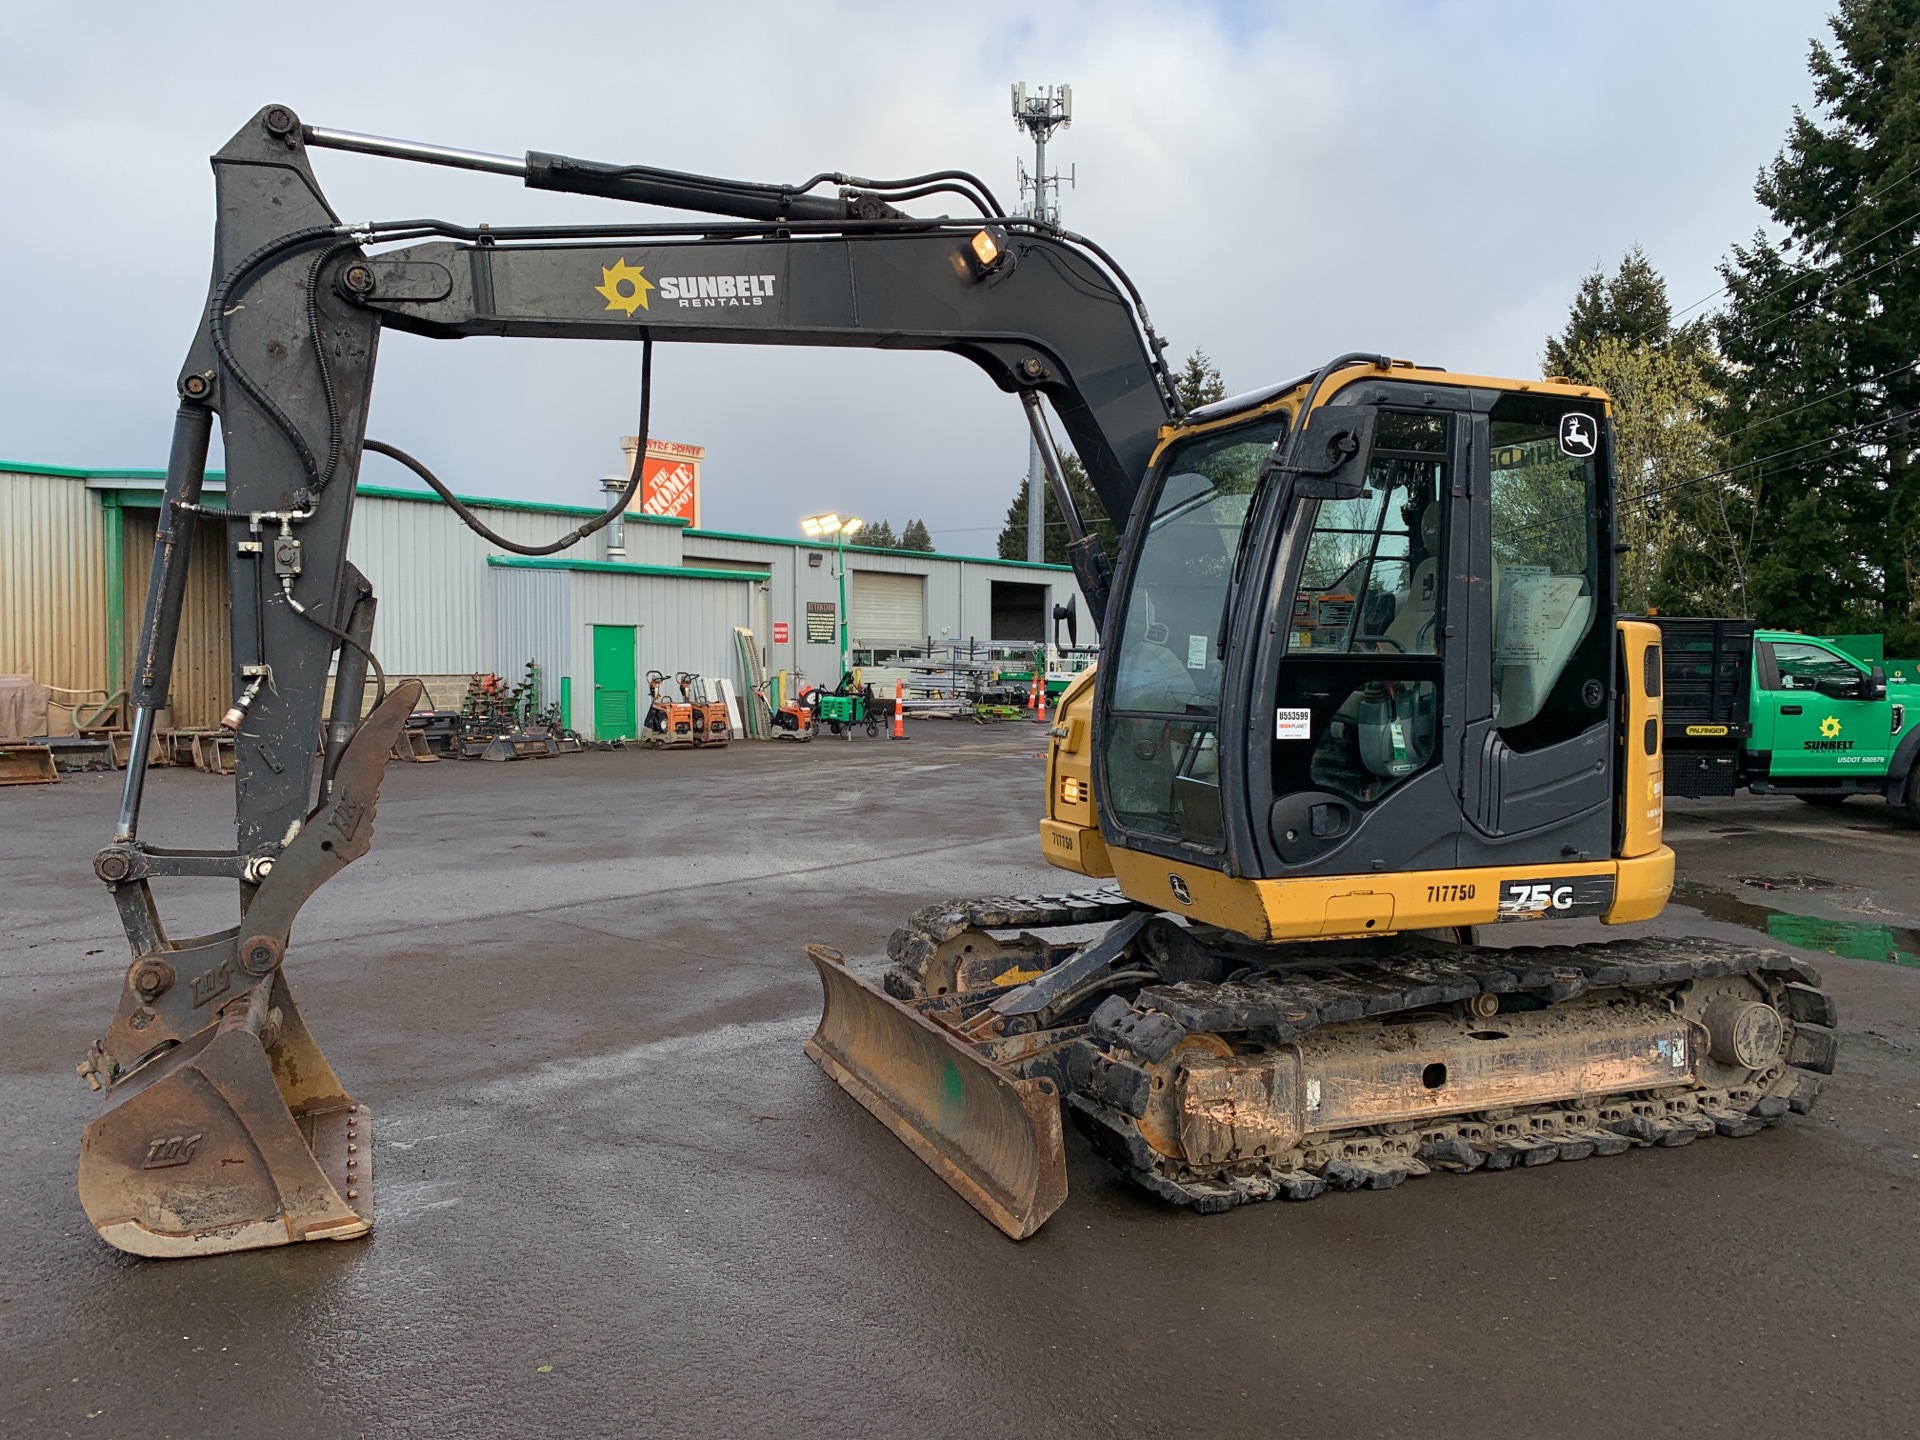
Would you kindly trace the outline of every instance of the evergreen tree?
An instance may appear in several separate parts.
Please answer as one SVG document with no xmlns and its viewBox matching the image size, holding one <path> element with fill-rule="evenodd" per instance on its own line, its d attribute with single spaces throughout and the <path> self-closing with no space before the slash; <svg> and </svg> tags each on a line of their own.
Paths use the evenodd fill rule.
<svg viewBox="0 0 1920 1440">
<path fill-rule="evenodd" d="M 1174 377 L 1175 390 L 1184 409 L 1191 410 L 1226 397 L 1226 388 L 1219 370 L 1201 349 L 1196 347 Z"/>
<path fill-rule="evenodd" d="M 1734 528 L 1721 490 L 1688 483 L 1716 468 L 1720 451 L 1710 418 L 1717 399 L 1711 340 L 1701 322 L 1675 330 L 1665 282 L 1638 245 L 1627 252 L 1613 276 L 1599 270 L 1583 278 L 1563 331 L 1547 340 L 1543 371 L 1606 390 L 1613 404 L 1616 529 L 1621 545 L 1618 599 L 1623 609 L 1745 614 L 1745 578 L 1750 536 Z"/>
<path fill-rule="evenodd" d="M 1723 484 L 1731 510 L 1744 511 L 1755 537 L 1750 583 L 1755 617 L 1767 624 L 1816 632 L 1882 630 L 1892 654 L 1920 650 L 1920 400 L 1920 256 L 1920 0 L 1842 0 L 1830 22 L 1834 43 L 1810 49 L 1818 112 L 1795 112 L 1785 146 L 1755 187 L 1778 229 L 1736 249 L 1721 269 L 1730 297 L 1714 328 L 1729 369 L 1726 402 L 1717 419 L 1734 470 Z"/>
<path fill-rule="evenodd" d="M 1675 333 L 1665 282 L 1638 244 L 1628 250 L 1612 277 L 1599 268 L 1583 278 L 1564 330 L 1546 341 L 1543 374 L 1579 379 L 1579 356 L 1603 338 L 1634 345 L 1664 345 L 1678 339 L 1682 348 L 1695 347 L 1705 339 L 1705 323 L 1697 321 Z"/>
<path fill-rule="evenodd" d="M 930 552 L 935 550 L 929 530 L 921 519 L 909 519 L 904 525 L 897 548 L 904 550 Z"/>
<path fill-rule="evenodd" d="M 1070 495 L 1087 531 L 1099 535 L 1109 560 L 1117 555 L 1115 529 L 1077 456 L 1064 455 L 1062 467 Z M 1027 486 L 1023 478 L 1008 509 L 1006 521 L 998 539 L 998 554 L 1002 559 L 1024 560 L 1027 555 Z M 1043 485 L 1044 560 L 1049 563 L 1067 564 L 1068 531 L 1050 485 Z"/>
<path fill-rule="evenodd" d="M 1116 531 L 1077 456 L 1067 454 L 1062 456 L 1062 468 L 1069 492 L 1086 530 L 1099 536 L 1108 560 L 1117 558 Z M 1176 393 L 1187 410 L 1225 398 L 1227 389 L 1218 367 L 1197 347 L 1174 375 Z M 997 553 L 1002 559 L 1023 560 L 1027 557 L 1027 481 L 1021 478 L 998 540 Z M 1051 487 L 1043 484 L 1044 560 L 1049 563 L 1066 564 L 1067 529 Z"/>
<path fill-rule="evenodd" d="M 882 520 L 873 524 L 860 533 L 859 544 L 873 548 L 899 548 L 900 543 L 889 521 Z"/>
</svg>

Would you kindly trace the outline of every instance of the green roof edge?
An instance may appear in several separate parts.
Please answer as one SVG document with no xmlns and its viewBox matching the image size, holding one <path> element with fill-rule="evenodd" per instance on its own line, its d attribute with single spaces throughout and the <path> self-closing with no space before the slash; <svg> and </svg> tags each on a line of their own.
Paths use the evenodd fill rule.
<svg viewBox="0 0 1920 1440">
<path fill-rule="evenodd" d="M 486 562 L 490 567 L 639 575 L 686 579 L 750 582 L 764 578 L 760 573 L 753 572 L 687 567 L 674 567 L 578 559 L 489 555 Z"/>
<path fill-rule="evenodd" d="M 968 556 L 942 552 L 864 546 L 850 544 L 843 547 L 850 553 L 1008 566 L 1045 571 L 1071 573 L 1071 567 L 1066 565 L 1010 560 L 998 557 Z M 836 548 L 832 543 L 802 538 L 764 536 L 691 528 L 684 533 L 688 539 L 708 539 L 759 544 L 775 544 L 801 548 L 832 550 Z"/>
</svg>

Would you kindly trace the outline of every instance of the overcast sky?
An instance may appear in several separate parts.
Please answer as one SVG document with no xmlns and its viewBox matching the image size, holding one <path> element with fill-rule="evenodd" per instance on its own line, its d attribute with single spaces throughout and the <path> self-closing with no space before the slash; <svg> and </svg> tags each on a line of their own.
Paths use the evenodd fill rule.
<svg viewBox="0 0 1920 1440">
<path fill-rule="evenodd" d="M 1237 391 L 1289 377 L 1342 350 L 1378 350 L 1451 369 L 1531 375 L 1582 274 L 1640 242 L 1684 305 L 1717 289 L 1716 261 L 1763 222 L 1751 186 L 1809 92 L 1807 42 L 1825 31 L 1822 3 L 1484 3 L 908 5 L 459 3 L 341 7 L 0 0 L 8 78 L 0 93 L 0 258 L 0 458 L 95 467 L 164 465 L 176 375 L 205 297 L 213 210 L 207 156 L 266 102 L 290 103 L 306 122 L 511 154 L 533 149 L 785 183 L 828 169 L 876 175 L 969 167 L 1011 203 L 1023 141 L 1009 118 L 1008 82 L 1072 82 L 1076 117 L 1052 151 L 1079 179 L 1062 199 L 1067 224 L 1100 241 L 1131 271 L 1175 357 L 1202 346 Z M 683 345 L 656 352 L 655 435 L 707 447 L 704 517 L 710 527 L 790 535 L 801 515 L 825 509 L 928 522 L 941 550 L 988 553 L 1027 458 L 1020 408 L 964 361 L 941 355 Z M 634 426 L 638 351 L 583 342 L 420 339 L 391 332 L 383 340 L 370 433 L 422 455 L 462 492 L 589 503 Z M 314 165 L 336 210 L 350 219 L 424 215 L 499 223 L 637 218 L 632 206 L 524 191 L 516 181 L 319 151 Z M 372 456 L 362 477 L 400 484 L 411 477 Z"/>
</svg>

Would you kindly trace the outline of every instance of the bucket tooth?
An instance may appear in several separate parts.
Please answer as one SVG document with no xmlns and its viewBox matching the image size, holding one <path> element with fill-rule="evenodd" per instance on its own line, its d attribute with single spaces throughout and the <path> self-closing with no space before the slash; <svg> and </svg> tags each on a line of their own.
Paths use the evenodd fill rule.
<svg viewBox="0 0 1920 1440">
<path fill-rule="evenodd" d="M 808 951 L 824 987 L 823 1013 L 815 1034 L 805 1045 L 806 1054 L 988 1220 L 1013 1239 L 1033 1234 L 1066 1199 L 1067 1184 L 1058 1087 L 1048 1078 L 1021 1079 L 984 1056 L 964 1038 L 846 971 L 837 952 L 810 945 Z"/>
</svg>

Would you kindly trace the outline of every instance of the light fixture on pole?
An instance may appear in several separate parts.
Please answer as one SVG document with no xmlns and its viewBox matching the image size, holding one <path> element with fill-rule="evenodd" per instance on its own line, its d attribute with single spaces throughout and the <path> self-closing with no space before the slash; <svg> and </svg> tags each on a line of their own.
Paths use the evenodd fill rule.
<svg viewBox="0 0 1920 1440">
<path fill-rule="evenodd" d="M 864 527 L 864 521 L 857 517 L 842 517 L 836 512 L 802 518 L 801 525 L 803 534 L 810 539 L 834 538 L 839 589 L 840 672 L 844 678 L 850 668 L 850 629 L 847 605 L 844 547 L 846 540 Z"/>
</svg>

